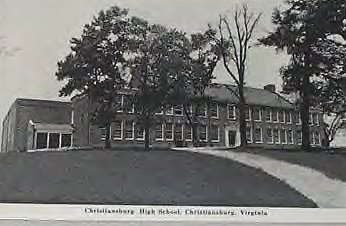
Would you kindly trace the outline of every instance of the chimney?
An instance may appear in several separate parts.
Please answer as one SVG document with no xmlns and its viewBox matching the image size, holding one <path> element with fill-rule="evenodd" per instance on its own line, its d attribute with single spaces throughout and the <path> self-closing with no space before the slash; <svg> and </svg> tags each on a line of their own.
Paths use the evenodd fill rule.
<svg viewBox="0 0 346 226">
<path fill-rule="evenodd" d="M 276 90 L 276 89 L 274 84 L 269 84 L 264 86 L 264 90 L 270 91 L 271 92 L 275 92 Z"/>
</svg>

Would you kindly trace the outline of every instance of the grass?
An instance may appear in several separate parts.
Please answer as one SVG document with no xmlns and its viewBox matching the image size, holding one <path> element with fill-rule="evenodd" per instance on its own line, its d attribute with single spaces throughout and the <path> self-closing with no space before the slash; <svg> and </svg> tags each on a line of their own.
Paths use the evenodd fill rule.
<svg viewBox="0 0 346 226">
<path fill-rule="evenodd" d="M 70 203 L 151 205 L 189 205 L 234 206 L 296 207 L 317 207 L 314 203 L 284 183 L 258 169 L 251 168 L 227 159 L 195 153 L 180 151 L 140 151 L 74 150 L 76 151 L 56 152 L 12 153 L 0 155 L 0 202 L 33 203 Z"/>
<path fill-rule="evenodd" d="M 341 149 L 336 151 L 330 150 L 329 149 L 325 151 L 320 149 L 312 150 L 308 152 L 301 150 L 289 150 L 283 149 L 277 150 L 269 149 L 249 148 L 245 150 L 245 151 L 248 152 L 265 156 L 275 159 L 312 168 L 319 171 L 323 173 L 327 176 L 333 179 L 338 179 L 346 182 L 346 151 Z M 244 151 L 244 150 L 236 149 L 238 151 Z"/>
</svg>

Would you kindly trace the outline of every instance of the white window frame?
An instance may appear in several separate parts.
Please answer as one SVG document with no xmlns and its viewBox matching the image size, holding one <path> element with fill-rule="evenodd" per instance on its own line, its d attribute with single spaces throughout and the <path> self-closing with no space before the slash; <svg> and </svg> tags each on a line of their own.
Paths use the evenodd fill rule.
<svg viewBox="0 0 346 226">
<path fill-rule="evenodd" d="M 313 113 L 310 113 L 309 116 L 309 126 L 313 126 L 314 125 L 313 120 Z"/>
<path fill-rule="evenodd" d="M 63 134 L 67 134 L 71 135 L 71 145 L 68 147 L 63 147 L 65 148 L 69 148 L 73 146 L 73 132 L 62 131 L 50 130 L 36 130 L 34 136 L 34 144 L 33 146 L 35 150 L 39 150 L 41 149 L 37 149 L 37 134 L 40 133 L 45 133 L 47 134 L 46 147 L 47 148 L 43 148 L 43 150 L 50 149 L 55 149 L 53 148 L 49 148 L 49 136 L 52 132 L 53 133 L 59 134 L 59 147 L 56 149 L 60 149 L 63 148 L 62 145 L 62 136 Z"/>
<path fill-rule="evenodd" d="M 266 133 L 268 139 L 267 142 L 269 144 L 274 144 L 274 139 L 273 128 L 268 127 L 266 130 L 267 135 Z M 268 131 L 269 129 L 271 133 L 271 140 L 269 140 Z"/>
<path fill-rule="evenodd" d="M 288 128 L 290 129 L 287 129 L 287 143 L 290 144 L 294 144 L 294 132 L 292 128 Z M 288 135 L 291 131 L 291 140 L 289 143 L 288 139 Z"/>
<path fill-rule="evenodd" d="M 301 115 L 299 111 L 297 113 L 296 111 L 295 117 L 295 121 L 296 125 L 301 125 L 302 123 L 301 119 Z"/>
<path fill-rule="evenodd" d="M 124 94 L 116 94 L 118 95 L 122 96 L 121 97 L 120 109 L 119 109 L 115 112 L 120 113 L 124 112 L 124 108 L 123 110 L 124 106 Z"/>
<path fill-rule="evenodd" d="M 165 122 L 164 135 L 164 139 L 167 141 L 173 141 L 174 139 L 174 124 L 170 122 L 168 122 L 168 124 L 171 124 L 172 126 L 172 131 L 171 129 L 172 133 L 172 138 L 167 139 L 166 132 L 167 132 L 167 122 L 166 124 Z"/>
<path fill-rule="evenodd" d="M 316 146 L 320 146 L 321 144 L 321 133 L 319 131 L 315 131 L 314 134 L 314 143 Z M 319 142 L 319 143 L 316 142 L 316 134 L 318 134 L 318 137 L 317 135 Z"/>
<path fill-rule="evenodd" d="M 193 130 L 191 125 L 185 125 L 184 126 L 184 130 L 183 128 L 184 132 L 184 136 L 183 134 L 184 138 L 184 140 L 187 141 L 192 141 L 193 135 Z M 188 130 L 187 127 L 188 126 L 190 127 L 191 139 L 186 137 L 189 137 L 186 135 L 185 137 L 185 131 L 187 133 Z"/>
<path fill-rule="evenodd" d="M 184 116 L 184 109 L 182 105 L 180 107 L 176 106 L 175 105 L 173 109 L 174 111 L 174 115 L 177 116 L 181 117 Z M 176 114 L 176 109 L 177 109 L 180 108 L 181 110 L 181 114 Z"/>
<path fill-rule="evenodd" d="M 246 132 L 247 130 L 248 127 L 250 129 L 250 140 L 247 140 L 247 144 L 248 143 L 253 143 L 253 139 L 254 141 L 253 136 L 253 128 L 250 126 L 246 127 Z M 247 139 L 247 135 L 246 138 Z"/>
<path fill-rule="evenodd" d="M 171 116 L 175 115 L 174 114 L 174 106 L 172 105 L 168 107 L 165 112 L 166 112 L 166 115 Z"/>
<path fill-rule="evenodd" d="M 254 121 L 257 122 L 261 122 L 262 120 L 262 112 L 260 107 L 255 107 L 254 109 L 256 110 L 257 108 L 259 115 L 259 119 L 255 119 L 255 118 L 254 116 Z M 263 142 L 263 139 L 262 140 Z"/>
<path fill-rule="evenodd" d="M 159 108 L 162 110 L 160 112 L 156 112 L 155 115 L 163 115 L 164 113 L 164 112 L 163 108 Z"/>
<path fill-rule="evenodd" d="M 125 140 L 131 141 L 135 139 L 135 123 L 133 120 L 132 123 L 132 138 L 126 138 L 125 133 L 126 135 L 126 122 L 130 122 L 132 121 L 125 121 L 124 124 L 125 122 L 124 130 L 124 134 Z"/>
<path fill-rule="evenodd" d="M 273 120 L 272 113 L 272 109 L 271 108 L 267 108 L 266 111 L 266 117 L 265 115 L 266 119 L 266 122 L 272 122 Z M 268 120 L 267 121 L 268 110 L 269 112 L 270 119 Z"/>
<path fill-rule="evenodd" d="M 279 134 L 280 139 L 280 143 L 283 144 L 288 144 L 287 135 L 287 129 L 285 128 L 281 128 L 280 131 L 280 136 Z M 284 135 L 283 133 L 285 140 L 286 141 L 283 141 L 282 136 L 282 131 L 284 131 Z"/>
<path fill-rule="evenodd" d="M 144 128 L 142 128 L 143 132 L 143 138 L 141 138 L 137 137 L 138 133 L 137 134 L 138 131 L 136 130 L 140 127 L 137 127 L 137 124 L 135 129 L 136 129 L 135 133 L 136 131 L 135 136 L 136 134 L 136 140 L 140 141 L 144 141 L 145 140 L 145 136 L 146 132 Z"/>
<path fill-rule="evenodd" d="M 158 141 L 163 141 L 165 138 L 165 129 L 164 131 L 165 127 L 165 124 L 161 122 L 159 122 L 155 124 L 155 140 Z M 156 136 L 157 132 L 156 128 L 157 124 L 160 124 L 161 126 L 161 137 L 163 138 L 157 138 Z"/>
<path fill-rule="evenodd" d="M 301 130 L 297 130 L 297 141 L 296 141 L 298 145 L 301 144 L 302 144 L 302 131 Z M 300 134 L 300 138 L 299 140 L 299 136 Z"/>
<path fill-rule="evenodd" d="M 231 120 L 236 120 L 236 105 L 234 104 L 227 104 L 227 118 Z M 233 114 L 233 118 L 230 117 L 230 106 L 233 110 L 232 109 Z"/>
<path fill-rule="evenodd" d="M 198 126 L 202 126 L 205 127 L 205 133 L 206 135 L 205 136 L 206 138 L 200 141 L 202 141 L 207 142 L 208 140 L 208 131 L 209 133 L 208 129 L 208 125 L 203 124 Z M 199 140 L 200 138 L 200 131 L 199 134 L 198 133 L 199 136 Z"/>
<path fill-rule="evenodd" d="M 284 123 L 282 124 L 286 123 L 286 114 L 285 110 L 281 109 L 282 110 L 278 110 L 278 115 L 279 113 L 278 118 L 279 123 Z M 282 117 L 283 121 L 280 120 L 280 116 L 282 112 L 282 116 L 284 117 Z"/>
<path fill-rule="evenodd" d="M 246 113 L 245 114 L 246 121 L 248 121 L 248 122 L 252 120 L 252 110 L 250 106 L 247 106 L 245 109 Z M 247 111 L 249 115 L 249 117 L 247 120 L 246 115 Z"/>
<path fill-rule="evenodd" d="M 273 109 L 272 112 L 272 122 L 275 123 L 279 123 L 279 110 L 277 109 Z M 276 113 L 276 120 L 274 120 L 274 116 L 273 111 L 277 112 Z"/>
<path fill-rule="evenodd" d="M 211 142 L 215 143 L 219 143 L 220 141 L 220 126 L 218 125 L 210 125 L 212 126 L 216 126 L 217 128 L 217 140 L 211 140 Z M 212 131 L 211 128 L 210 131 Z"/>
<path fill-rule="evenodd" d="M 256 127 L 254 130 L 254 143 L 259 144 L 263 144 L 263 133 L 262 128 Z M 260 136 L 261 140 L 260 141 L 256 141 L 256 129 L 259 129 L 260 133 Z"/>
<path fill-rule="evenodd" d="M 212 116 L 211 113 L 211 107 L 210 107 L 209 111 L 210 109 L 210 117 L 216 119 L 220 118 L 219 117 L 219 107 L 218 103 L 212 103 L 211 105 L 215 104 L 216 108 L 216 116 Z"/>
<path fill-rule="evenodd" d="M 125 121 L 119 121 L 121 126 L 121 134 L 120 132 L 121 136 L 120 138 L 116 137 L 114 137 L 114 134 L 112 132 L 112 127 L 111 129 L 112 139 L 115 140 L 123 140 L 124 136 L 123 131 L 124 133 L 124 124 L 123 126 L 124 122 Z"/>
<path fill-rule="evenodd" d="M 287 120 L 287 115 L 289 120 L 287 121 L 286 119 L 286 123 L 288 124 L 292 124 L 292 113 L 289 109 L 286 113 L 286 118 Z"/>
<path fill-rule="evenodd" d="M 199 114 L 200 112 L 199 112 L 198 111 L 198 117 L 200 117 L 207 118 L 208 116 L 208 109 L 207 104 L 202 104 L 199 109 L 199 110 L 200 111 L 201 108 L 204 108 L 205 109 L 204 113 L 206 114 L 202 115 Z"/>
<path fill-rule="evenodd" d="M 179 141 L 184 141 L 184 131 L 183 124 L 181 123 L 176 123 L 173 125 L 174 129 L 173 128 L 174 133 L 173 137 L 175 138 L 176 137 L 175 134 L 176 130 L 176 126 L 179 125 L 181 126 L 181 140 L 176 140 Z"/>
<path fill-rule="evenodd" d="M 281 144 L 281 133 L 280 128 L 274 127 L 276 128 L 273 128 L 273 143 L 276 144 Z M 275 138 L 275 134 L 274 136 L 275 132 L 274 131 L 277 130 L 278 132 L 278 140 L 276 143 Z"/>
</svg>

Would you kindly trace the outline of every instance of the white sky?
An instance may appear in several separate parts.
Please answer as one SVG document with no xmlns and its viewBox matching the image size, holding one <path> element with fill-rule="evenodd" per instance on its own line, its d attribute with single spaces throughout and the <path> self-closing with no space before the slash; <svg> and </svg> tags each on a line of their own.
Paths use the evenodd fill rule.
<svg viewBox="0 0 346 226">
<path fill-rule="evenodd" d="M 159 23 L 166 26 L 183 30 L 189 33 L 200 31 L 206 28 L 207 23 L 216 24 L 219 14 L 232 13 L 235 7 L 247 2 L 250 10 L 264 13 L 256 32 L 256 37 L 261 37 L 272 28 L 270 19 L 273 8 L 281 5 L 283 0 L 167 0 L 14 0 L 0 0 L 0 36 L 5 36 L 5 39 L 0 39 L 0 48 L 5 45 L 8 50 L 15 50 L 12 55 L 0 55 L 0 121 L 2 121 L 13 101 L 17 98 L 59 99 L 58 92 L 62 84 L 55 80 L 56 62 L 62 59 L 69 53 L 69 40 L 73 37 L 79 37 L 83 24 L 91 22 L 93 15 L 97 14 L 101 9 L 106 9 L 113 5 L 128 8 L 131 15 L 135 15 L 155 23 Z M 283 54 L 276 54 L 272 48 L 256 47 L 251 52 L 249 59 L 247 84 L 254 87 L 261 87 L 272 82 L 280 88 L 281 80 L 277 69 L 287 63 L 288 57 Z M 230 81 L 221 66 L 215 73 L 219 81 Z"/>
</svg>

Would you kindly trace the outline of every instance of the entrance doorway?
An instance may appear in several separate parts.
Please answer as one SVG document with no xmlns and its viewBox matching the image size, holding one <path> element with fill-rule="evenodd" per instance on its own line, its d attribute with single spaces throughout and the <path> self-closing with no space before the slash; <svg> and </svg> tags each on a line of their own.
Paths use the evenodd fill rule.
<svg viewBox="0 0 346 226">
<path fill-rule="evenodd" d="M 236 144 L 236 131 L 230 130 L 228 132 L 228 146 L 230 147 L 234 147 Z"/>
</svg>

